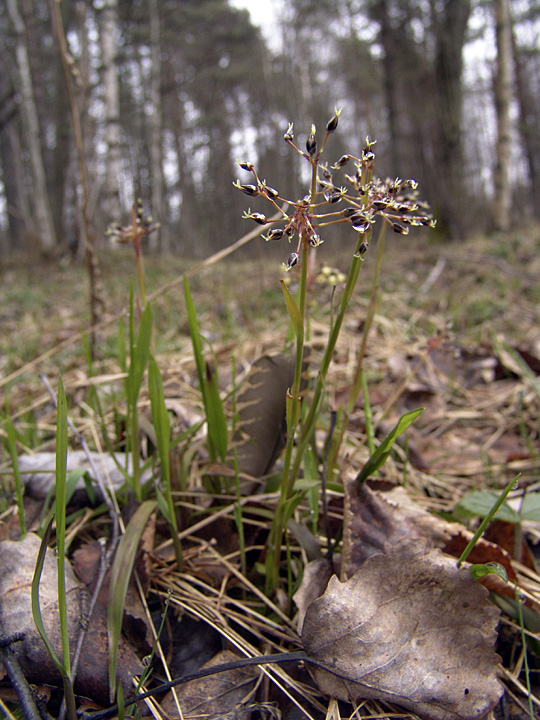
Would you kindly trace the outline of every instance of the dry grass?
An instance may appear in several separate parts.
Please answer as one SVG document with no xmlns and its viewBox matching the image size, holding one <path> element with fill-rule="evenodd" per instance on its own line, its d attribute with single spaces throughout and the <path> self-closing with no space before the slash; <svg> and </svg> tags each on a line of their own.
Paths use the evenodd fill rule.
<svg viewBox="0 0 540 720">
<path fill-rule="evenodd" d="M 405 480 L 410 496 L 425 509 L 447 513 L 467 490 L 503 486 L 519 472 L 521 487 L 535 487 L 540 479 L 538 386 L 507 349 L 518 349 L 535 375 L 540 372 L 540 227 L 509 237 L 479 238 L 462 245 L 439 245 L 427 240 L 395 238 L 388 242 L 379 304 L 366 355 L 370 397 L 376 427 L 382 436 L 404 411 L 420 406 L 427 408 L 409 433 L 408 447 L 399 448 L 384 470 L 383 478 L 397 485 Z M 27 453 L 54 446 L 55 412 L 37 374 L 42 373 L 52 380 L 62 372 L 72 418 L 89 443 L 99 450 L 102 431 L 87 398 L 92 387 L 110 404 L 105 416 L 112 428 L 115 389 L 122 385 L 115 353 L 118 320 L 110 320 L 100 330 L 100 354 L 90 378 L 79 334 L 87 325 L 87 294 L 84 270 L 76 267 L 34 267 L 25 262 L 4 268 L 0 293 L 1 304 L 0 373 Z M 148 292 L 153 294 L 157 357 L 163 374 L 168 404 L 177 411 L 178 425 L 198 412 L 199 402 L 180 282 L 182 273 L 193 270 L 192 289 L 202 330 L 214 346 L 224 393 L 231 390 L 233 357 L 240 376 L 259 355 L 282 349 L 288 326 L 279 284 L 280 258 L 245 260 L 229 259 L 197 272 L 193 262 L 147 258 Z M 298 646 L 287 598 L 278 595 L 271 603 L 241 571 L 238 547 L 227 548 L 235 500 L 213 515 L 203 514 L 209 501 L 192 489 L 201 487 L 198 463 L 188 466 L 191 494 L 177 497 L 185 515 L 197 513 L 200 525 L 183 533 L 190 544 L 186 573 L 178 574 L 171 565 L 172 547 L 166 540 L 152 550 L 151 582 L 155 599 L 173 589 L 173 605 L 215 626 L 231 646 L 248 655 Z M 371 267 L 369 255 L 336 352 L 323 415 L 346 399 L 352 380 L 367 306 Z M 109 318 L 124 315 L 133 263 L 130 254 L 108 252 L 102 257 Z M 332 293 L 328 287 L 313 285 L 314 316 L 309 336 L 315 364 L 323 347 L 332 309 Z M 360 468 L 367 456 L 363 407 L 359 404 L 351 418 L 342 460 L 344 472 Z M 312 690 L 277 667 L 265 671 L 311 715 L 326 710 Z M 540 578 L 534 570 L 521 567 L 520 586 L 535 606 L 540 605 Z M 249 551 L 256 556 L 261 515 L 249 510 L 249 498 L 243 498 L 244 520 L 255 545 Z M 348 265 L 347 249 L 322 246 L 317 260 L 339 267 Z M 90 517 L 76 527 L 82 541 L 93 536 Z M 505 666 L 516 687 L 520 660 L 515 658 Z M 257 496 L 256 505 L 272 508 L 273 497 Z M 292 554 L 305 561 L 304 549 L 292 547 Z M 143 393 L 141 409 L 149 404 Z"/>
</svg>

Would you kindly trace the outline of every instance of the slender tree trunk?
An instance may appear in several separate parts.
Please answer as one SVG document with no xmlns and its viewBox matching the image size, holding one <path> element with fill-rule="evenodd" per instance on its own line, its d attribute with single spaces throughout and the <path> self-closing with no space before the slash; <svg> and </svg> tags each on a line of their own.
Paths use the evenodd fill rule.
<svg viewBox="0 0 540 720">
<path fill-rule="evenodd" d="M 398 94 L 399 70 L 397 64 L 399 59 L 394 34 L 390 19 L 387 0 L 381 0 L 374 6 L 373 11 L 380 26 L 380 40 L 383 51 L 384 86 L 385 102 L 388 118 L 388 125 L 390 136 L 391 162 L 395 172 L 404 173 L 403 166 L 402 137 L 399 127 Z"/>
<path fill-rule="evenodd" d="M 107 146 L 106 165 L 106 173 L 104 187 L 105 196 L 104 203 L 105 225 L 122 221 L 119 181 L 121 174 L 120 119 L 120 101 L 117 60 L 118 46 L 118 0 L 104 0 L 101 12 L 101 21 L 100 34 L 102 57 L 105 112 L 105 141 Z"/>
<path fill-rule="evenodd" d="M 24 241 L 33 232 L 33 225 L 25 187 L 24 168 L 22 161 L 23 153 L 21 147 L 19 128 L 20 124 L 20 107 L 16 100 L 16 93 L 9 70 L 11 58 L 4 57 L 3 50 L 0 54 L 0 96 L 2 100 L 0 118 L 0 165 L 2 169 L 2 181 L 6 206 L 8 226 L 8 234 L 0 233 L 1 247 L 2 256 L 6 256 L 14 250 L 21 250 L 24 246 Z"/>
<path fill-rule="evenodd" d="M 512 38 L 516 91 L 519 108 L 519 130 L 522 144 L 527 162 L 530 182 L 533 212 L 540 218 L 540 204 L 537 200 L 540 196 L 540 135 L 537 122 L 538 112 L 535 105 L 536 101 L 530 84 L 525 76 L 525 71 L 518 47 L 514 29 L 512 26 Z"/>
<path fill-rule="evenodd" d="M 161 75 L 161 54 L 159 4 L 157 0 L 149 0 L 151 57 L 152 63 L 150 93 L 150 100 L 152 108 L 151 120 L 150 154 L 152 186 L 151 191 L 152 212 L 156 220 L 160 222 L 159 236 L 155 232 L 150 237 L 150 242 L 155 246 L 159 246 L 162 252 L 166 254 L 170 254 L 170 238 L 167 221 L 165 214 L 163 164 L 162 116 Z"/>
<path fill-rule="evenodd" d="M 16 60 L 21 96 L 21 109 L 32 175 L 32 193 L 37 237 L 42 251 L 48 253 L 53 251 L 57 243 L 48 192 L 46 177 L 41 150 L 39 123 L 35 102 L 26 41 L 24 24 L 18 9 L 16 0 L 7 0 L 8 13 L 15 32 L 16 44 Z"/>
<path fill-rule="evenodd" d="M 495 104 L 497 119 L 496 164 L 494 170 L 494 194 L 493 217 L 496 229 L 504 231 L 509 229 L 511 221 L 511 210 L 512 192 L 510 180 L 510 170 L 512 159 L 512 127 L 510 109 L 512 94 L 512 45 L 510 15 L 508 0 L 494 0 L 493 5 L 495 20 L 497 54 L 496 71 L 494 85 Z"/>
<path fill-rule="evenodd" d="M 463 100 L 462 85 L 463 49 L 468 20 L 471 8 L 471 0 L 445 0 L 441 10 L 435 0 L 431 0 L 432 12 L 432 21 L 436 40 L 435 63 L 435 81 L 437 93 L 435 100 L 437 104 L 438 116 L 435 141 L 435 146 L 438 151 L 439 204 L 438 213 L 443 227 L 452 238 L 464 238 L 467 233 L 467 218 L 465 212 L 465 180 L 463 172 L 462 112 Z"/>
</svg>

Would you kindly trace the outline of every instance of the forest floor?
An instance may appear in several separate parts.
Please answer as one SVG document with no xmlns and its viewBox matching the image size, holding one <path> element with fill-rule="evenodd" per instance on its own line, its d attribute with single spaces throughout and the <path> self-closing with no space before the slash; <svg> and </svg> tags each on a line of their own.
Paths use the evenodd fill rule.
<svg viewBox="0 0 540 720">
<path fill-rule="evenodd" d="M 453 512 L 457 503 L 471 491 L 503 487 L 520 473 L 518 498 L 540 488 L 540 226 L 498 236 L 473 238 L 466 243 L 443 243 L 425 238 L 387 238 L 375 320 L 368 340 L 365 364 L 373 427 L 381 440 L 404 413 L 418 407 L 425 408 L 372 487 L 381 490 L 406 485 L 408 499 L 422 512 L 429 511 L 442 521 L 463 521 L 465 532 L 472 521 Z M 93 387 L 107 400 L 112 386 L 119 381 L 119 321 L 125 321 L 134 262 L 131 253 L 121 250 L 105 250 L 100 257 L 107 319 L 97 334 L 97 356 L 90 370 L 80 332 L 89 326 L 88 286 L 84 268 L 68 263 L 41 265 L 25 260 L 6 261 L 0 269 L 0 384 L 17 430 L 21 455 L 54 450 L 55 412 L 41 375 L 55 388 L 61 373 L 73 419 L 92 447 L 98 447 L 99 424 L 91 419 L 89 395 Z M 202 333 L 212 349 L 222 391 L 227 394 L 260 355 L 283 352 L 289 328 L 280 283 L 282 259 L 254 244 L 251 260 L 228 259 L 200 270 L 196 261 L 145 257 L 148 294 L 153 295 L 155 355 L 163 375 L 166 399 L 180 426 L 196 417 L 196 372 L 184 303 L 182 276 L 187 271 Z M 245 627 L 262 600 L 252 573 L 241 579 L 235 532 L 218 524 L 234 517 L 231 509 L 201 530 L 185 552 L 196 588 L 187 589 L 188 580 L 170 570 L 162 528 L 158 522 L 148 555 L 153 562 L 138 569 L 154 603 L 172 587 L 178 610 L 215 628 L 224 617 L 232 629 L 226 637 L 230 647 L 242 648 L 246 636 L 262 652 L 295 649 L 294 606 L 278 593 L 265 620 Z M 331 367 L 322 414 L 327 417 L 349 397 L 369 299 L 376 248 L 372 247 L 367 255 Z M 528 628 L 535 643 L 540 622 L 540 577 L 536 571 L 534 547 L 540 536 L 540 523 L 518 517 L 511 529 L 489 528 L 494 548 L 503 553 L 535 619 Z M 312 283 L 309 302 L 312 362 L 316 367 L 334 310 L 330 285 Z M 506 607 L 505 641 L 498 640 L 509 689 L 527 709 L 516 619 Z M 361 396 L 350 418 L 343 457 L 343 476 L 357 473 L 367 458 L 365 404 Z M 5 453 L 1 469 L 3 479 L 1 540 L 16 536 L 16 512 L 13 507 L 11 466 Z M 71 557 L 80 578 L 84 554 L 103 529 L 102 520 L 87 516 L 73 531 L 72 543 L 80 562 Z M 329 710 L 306 684 L 306 678 L 293 669 L 293 694 L 314 717 Z M 321 246 L 314 274 L 326 264 L 346 272 L 349 249 Z M 250 697 L 268 701 L 267 714 L 276 703 L 284 716 L 296 717 L 279 702 L 279 691 L 259 683 Z M 386 717 L 374 700 L 365 707 L 363 717 Z M 39 511 L 27 501 L 29 529 L 37 528 Z M 173 676 L 192 670 L 178 659 L 170 661 Z M 247 522 L 253 528 L 265 516 L 261 507 Z M 197 655 L 191 637 L 202 633 L 186 629 L 191 655 Z M 150 404 L 144 390 L 141 396 L 142 411 Z M 336 500 L 333 520 L 344 512 Z M 207 687 L 198 693 L 228 692 Z M 528 544 L 517 541 L 516 526 Z M 195 502 L 197 518 L 205 502 Z M 201 651 L 201 663 L 213 655 Z M 102 706 L 104 690 L 95 693 Z M 227 592 L 232 579 L 238 584 Z"/>
</svg>

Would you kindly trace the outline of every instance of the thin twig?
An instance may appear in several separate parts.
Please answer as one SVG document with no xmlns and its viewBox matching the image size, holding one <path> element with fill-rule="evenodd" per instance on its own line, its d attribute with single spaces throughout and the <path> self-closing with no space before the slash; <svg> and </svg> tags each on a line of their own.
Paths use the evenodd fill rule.
<svg viewBox="0 0 540 720">
<path fill-rule="evenodd" d="M 31 689 L 10 646 L 12 642 L 23 639 L 18 635 L 17 637 L 5 637 L 0 634 L 0 660 L 3 664 L 13 687 L 16 693 L 24 715 L 25 720 L 42 720 L 41 716 L 36 705 Z"/>
</svg>

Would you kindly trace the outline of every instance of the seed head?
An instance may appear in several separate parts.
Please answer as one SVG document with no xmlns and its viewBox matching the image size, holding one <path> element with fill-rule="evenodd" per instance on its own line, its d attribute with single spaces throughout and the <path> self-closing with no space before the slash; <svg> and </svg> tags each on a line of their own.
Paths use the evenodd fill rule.
<svg viewBox="0 0 540 720">
<path fill-rule="evenodd" d="M 241 184 L 239 180 L 237 180 L 233 182 L 233 186 L 239 189 L 246 194 L 250 196 L 257 196 L 260 192 L 258 186 L 251 184 Z"/>
<path fill-rule="evenodd" d="M 410 234 L 409 233 L 409 227 L 406 227 L 397 222 L 392 222 L 392 227 L 394 231 L 395 232 L 399 234 L 406 235 Z"/>
<path fill-rule="evenodd" d="M 271 230 L 270 230 L 266 236 L 263 235 L 263 237 L 266 241 L 277 240 L 281 239 L 283 236 L 285 231 L 281 228 L 275 228 Z"/>
<path fill-rule="evenodd" d="M 339 158 L 339 160 L 331 167 L 334 169 L 339 169 L 343 167 L 350 161 L 351 157 L 350 155 L 344 155 Z"/>
<path fill-rule="evenodd" d="M 334 116 L 329 120 L 326 126 L 326 129 L 327 133 L 332 133 L 337 129 L 338 125 L 339 116 L 341 112 L 341 107 L 340 109 L 336 109 L 335 112 Z"/>
<path fill-rule="evenodd" d="M 316 128 L 314 124 L 311 125 L 310 133 L 307 139 L 306 144 L 306 149 L 308 153 L 311 157 L 316 153 L 317 149 L 317 144 L 315 136 Z"/>
<path fill-rule="evenodd" d="M 289 256 L 286 266 L 286 269 L 289 270 L 297 264 L 299 260 L 299 256 L 297 252 L 292 252 Z"/>
</svg>

